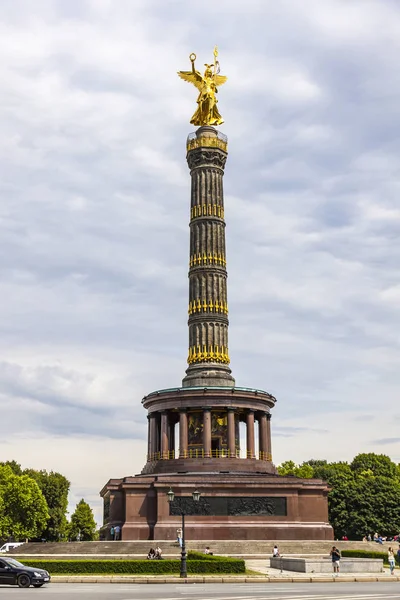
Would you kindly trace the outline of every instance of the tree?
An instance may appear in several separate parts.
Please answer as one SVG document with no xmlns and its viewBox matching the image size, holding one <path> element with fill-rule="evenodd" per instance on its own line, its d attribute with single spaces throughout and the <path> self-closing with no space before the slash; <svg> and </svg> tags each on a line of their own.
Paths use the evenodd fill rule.
<svg viewBox="0 0 400 600">
<path fill-rule="evenodd" d="M 343 462 L 329 463 L 325 460 L 309 460 L 298 466 L 292 461 L 287 461 L 278 467 L 279 474 L 307 477 L 306 466 L 313 471 L 311 476 L 326 481 L 331 488 L 328 497 L 328 506 L 329 520 L 334 530 L 335 537 L 340 538 L 345 534 L 352 539 L 361 539 L 365 534 L 377 532 L 383 535 L 392 535 L 400 533 L 400 466 L 393 463 L 388 456 L 371 453 L 357 455 L 350 464 Z"/>
<path fill-rule="evenodd" d="M 392 462 L 388 456 L 384 455 L 378 455 L 374 453 L 364 453 L 356 456 L 353 460 L 350 466 L 355 475 L 359 475 L 366 471 L 371 471 L 373 475 L 387 477 L 391 478 L 396 477 L 396 464 Z"/>
<path fill-rule="evenodd" d="M 0 462 L 0 466 L 9 466 L 14 474 L 17 475 L 22 475 L 22 470 L 21 465 L 14 460 L 10 461 L 2 462 Z"/>
<path fill-rule="evenodd" d="M 12 537 L 16 539 L 21 539 L 40 536 L 47 523 L 49 516 L 47 504 L 45 499 L 39 487 L 35 481 L 26 475 L 15 475 L 9 465 L 0 466 L 0 537 L 3 539 L 8 539 Z"/>
<path fill-rule="evenodd" d="M 45 539 L 49 541 L 59 541 L 66 538 L 67 532 L 67 518 L 66 516 L 68 504 L 68 495 L 70 486 L 70 482 L 61 474 L 53 471 L 49 473 L 45 470 L 39 470 L 28 469 L 23 472 L 35 480 L 39 486 L 47 502 L 50 517 L 46 528 L 42 534 Z"/>
<path fill-rule="evenodd" d="M 309 465 L 305 463 L 301 465 L 297 465 L 292 461 L 285 461 L 278 467 L 278 471 L 279 475 L 286 476 L 293 476 L 308 479 L 313 477 L 314 473 L 313 468 Z"/>
<path fill-rule="evenodd" d="M 80 539 L 82 541 L 91 541 L 96 539 L 96 524 L 92 510 L 88 504 L 82 498 L 77 505 L 74 513 L 72 514 L 69 526 L 69 539 L 72 540 Z"/>
</svg>

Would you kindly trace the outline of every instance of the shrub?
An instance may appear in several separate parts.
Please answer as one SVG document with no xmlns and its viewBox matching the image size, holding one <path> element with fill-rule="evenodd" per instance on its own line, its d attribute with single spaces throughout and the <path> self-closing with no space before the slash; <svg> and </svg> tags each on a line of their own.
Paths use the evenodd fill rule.
<svg viewBox="0 0 400 600">
<path fill-rule="evenodd" d="M 68 574 L 136 574 L 140 575 L 151 574 L 179 574 L 180 570 L 180 560 L 100 560 L 58 560 L 52 559 L 44 560 L 30 559 L 23 561 L 25 565 L 47 570 L 51 575 Z M 197 559 L 190 559 L 187 563 L 187 571 L 191 574 L 214 574 L 218 573 L 229 574 L 245 573 L 245 560 L 211 556 L 209 560 Z"/>
</svg>

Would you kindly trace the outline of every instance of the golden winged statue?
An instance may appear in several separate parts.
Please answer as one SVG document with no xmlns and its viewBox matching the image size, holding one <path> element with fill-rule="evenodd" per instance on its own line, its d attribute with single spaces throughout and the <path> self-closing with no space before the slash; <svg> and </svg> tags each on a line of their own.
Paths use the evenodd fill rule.
<svg viewBox="0 0 400 600">
<path fill-rule="evenodd" d="M 224 121 L 217 108 L 217 102 L 216 94 L 219 92 L 217 88 L 227 81 L 227 77 L 219 75 L 220 69 L 217 59 L 218 53 L 217 47 L 214 48 L 214 64 L 205 64 L 206 68 L 203 75 L 195 69 L 195 64 L 196 56 L 193 52 L 189 57 L 192 64 L 192 71 L 179 71 L 178 74 L 182 79 L 194 85 L 200 91 L 197 100 L 198 108 L 189 122 L 196 126 L 211 125 L 221 125 Z"/>
</svg>

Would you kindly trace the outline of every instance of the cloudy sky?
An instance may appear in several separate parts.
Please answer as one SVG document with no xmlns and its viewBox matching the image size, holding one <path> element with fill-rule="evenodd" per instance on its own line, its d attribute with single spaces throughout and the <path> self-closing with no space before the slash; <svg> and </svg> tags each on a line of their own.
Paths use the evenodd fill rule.
<svg viewBox="0 0 400 600">
<path fill-rule="evenodd" d="M 219 44 L 221 72 L 230 78 L 219 94 L 219 108 L 226 121 L 221 130 L 230 137 L 225 183 L 229 285 L 231 366 L 238 385 L 264 388 L 279 398 L 272 419 L 274 462 L 320 458 L 349 460 L 359 452 L 383 452 L 400 462 L 399 364 L 400 234 L 399 126 L 400 118 L 400 6 L 397 0 L 224 0 L 199 2 L 178 0 L 0 0 L 0 193 L 0 328 L 0 460 L 17 459 L 25 467 L 53 469 L 64 473 L 72 482 L 71 506 L 83 496 L 94 506 L 100 521 L 99 491 L 109 478 L 139 473 L 145 462 L 147 424 L 141 398 L 154 389 L 179 386 L 186 366 L 188 237 L 190 180 L 185 158 L 185 142 L 197 92 L 179 79 L 175 71 L 190 68 L 188 54 L 197 52 L 199 66 L 212 60 L 213 44 Z"/>
</svg>

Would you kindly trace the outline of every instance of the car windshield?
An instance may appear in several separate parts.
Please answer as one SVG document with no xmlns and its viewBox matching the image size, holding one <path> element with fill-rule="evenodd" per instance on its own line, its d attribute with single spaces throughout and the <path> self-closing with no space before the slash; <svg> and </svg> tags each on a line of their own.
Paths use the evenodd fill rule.
<svg viewBox="0 0 400 600">
<path fill-rule="evenodd" d="M 24 565 L 16 560 L 12 558 L 8 558 L 4 560 L 9 564 L 15 567 L 24 567 Z"/>
</svg>

